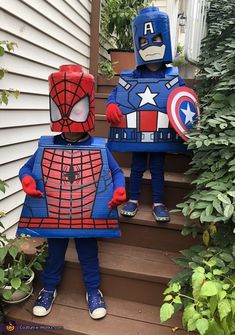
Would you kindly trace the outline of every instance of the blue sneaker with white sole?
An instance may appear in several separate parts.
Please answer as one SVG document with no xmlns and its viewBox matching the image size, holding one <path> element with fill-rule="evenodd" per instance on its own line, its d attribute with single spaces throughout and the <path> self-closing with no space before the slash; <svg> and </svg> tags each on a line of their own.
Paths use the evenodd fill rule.
<svg viewBox="0 0 235 335">
<path fill-rule="evenodd" d="M 92 319 L 100 319 L 102 318 L 107 314 L 106 305 L 104 301 L 103 295 L 101 291 L 97 289 L 86 293 L 86 298 L 88 305 L 89 313 Z"/>
<path fill-rule="evenodd" d="M 154 217 L 157 222 L 168 222 L 170 221 L 170 217 L 169 212 L 165 206 L 164 204 L 158 204 L 160 205 L 155 205 L 153 208 L 153 212 L 152 212 Z"/>
<path fill-rule="evenodd" d="M 121 215 L 130 217 L 134 217 L 136 214 L 138 210 L 138 203 L 133 202 L 129 201 L 123 206 L 123 207 L 121 211 Z"/>
<path fill-rule="evenodd" d="M 38 297 L 34 304 L 33 309 L 33 315 L 38 316 L 45 316 L 50 313 L 54 301 L 56 296 L 56 290 L 52 291 L 48 291 L 43 288 L 39 293 Z"/>
</svg>

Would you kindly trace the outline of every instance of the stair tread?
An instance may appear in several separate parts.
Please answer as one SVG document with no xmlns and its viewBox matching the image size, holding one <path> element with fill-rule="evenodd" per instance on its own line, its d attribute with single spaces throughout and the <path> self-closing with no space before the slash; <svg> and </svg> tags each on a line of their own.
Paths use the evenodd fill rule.
<svg viewBox="0 0 235 335">
<path fill-rule="evenodd" d="M 158 228 L 167 229 L 181 230 L 186 222 L 185 218 L 181 212 L 171 213 L 170 214 L 171 218 L 170 222 L 160 223 L 155 221 L 155 220 L 152 214 L 152 205 L 144 204 L 140 204 L 137 213 L 134 217 L 130 217 L 122 216 L 120 213 L 121 209 L 121 205 L 119 208 L 119 218 L 120 222 L 134 224 L 140 225 L 144 225 Z"/>
<path fill-rule="evenodd" d="M 136 278 L 148 281 L 154 282 L 167 283 L 181 268 L 173 262 L 172 258 L 180 254 L 177 253 L 145 248 L 141 247 L 132 246 L 104 241 L 99 241 L 99 258 L 101 270 L 102 273 L 114 274 L 118 274 L 124 277 L 132 278 Z M 74 245 L 73 246 L 74 241 L 70 241 L 66 254 L 66 260 L 72 263 L 77 263 L 77 257 Z"/>
<path fill-rule="evenodd" d="M 172 328 L 177 327 L 177 335 L 183 335 L 188 334 L 182 329 L 180 313 L 166 323 L 161 324 L 159 318 L 159 307 L 129 301 L 110 297 L 105 297 L 108 308 L 108 314 L 104 319 L 97 321 L 91 319 L 87 311 L 87 305 L 85 301 L 85 297 L 80 293 L 71 293 L 67 290 L 59 291 L 50 314 L 42 318 L 36 317 L 32 315 L 32 307 L 35 300 L 32 298 L 20 304 L 11 306 L 8 310 L 8 319 L 11 318 L 15 320 L 29 324 L 56 326 L 63 326 L 65 330 L 57 332 L 61 334 L 108 335 L 119 335 L 122 333 L 126 335 L 168 335 L 172 334 Z"/>
</svg>

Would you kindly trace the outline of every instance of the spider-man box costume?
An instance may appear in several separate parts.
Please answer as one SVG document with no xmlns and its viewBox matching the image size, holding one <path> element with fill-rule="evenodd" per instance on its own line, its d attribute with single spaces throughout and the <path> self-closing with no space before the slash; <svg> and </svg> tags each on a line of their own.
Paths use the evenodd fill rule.
<svg viewBox="0 0 235 335">
<path fill-rule="evenodd" d="M 113 189 L 124 186 L 124 179 L 120 170 L 107 148 L 103 139 L 90 137 L 87 132 L 93 130 L 94 126 L 94 81 L 92 75 L 83 73 L 81 67 L 77 65 L 66 65 L 61 67 L 59 72 L 51 74 L 49 78 L 50 94 L 50 105 L 51 127 L 52 131 L 67 133 L 82 133 L 87 135 L 79 141 L 72 143 L 63 139 L 63 135 L 41 137 L 37 151 L 20 171 L 20 179 L 30 176 L 36 181 L 37 190 L 45 196 L 39 197 L 34 197 L 27 195 L 23 208 L 17 233 L 26 233 L 33 236 L 54 237 L 120 237 L 117 209 L 107 207 L 112 197 Z"/>
</svg>

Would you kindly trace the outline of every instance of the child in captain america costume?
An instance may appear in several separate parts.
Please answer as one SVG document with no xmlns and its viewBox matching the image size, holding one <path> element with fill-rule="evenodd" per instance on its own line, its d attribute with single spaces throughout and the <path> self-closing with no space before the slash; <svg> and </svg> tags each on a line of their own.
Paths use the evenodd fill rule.
<svg viewBox="0 0 235 335">
<path fill-rule="evenodd" d="M 165 66 L 172 61 L 169 20 L 167 14 L 162 12 L 156 7 L 149 7 L 142 10 L 133 21 L 132 26 L 134 41 L 134 49 L 137 66 L 136 70 L 125 71 L 121 73 L 118 86 L 113 90 L 107 100 L 106 115 L 107 120 L 111 125 L 108 142 L 108 147 L 112 151 L 132 152 L 132 160 L 129 190 L 129 199 L 122 209 L 121 214 L 125 216 L 133 217 L 138 209 L 142 177 L 148 166 L 152 179 L 153 211 L 153 215 L 156 221 L 165 222 L 170 220 L 170 215 L 164 204 L 164 161 L 166 152 L 186 152 L 186 147 L 181 138 L 171 125 L 167 112 L 167 105 L 171 94 L 185 84 L 183 80 L 178 74 L 177 68 Z M 194 105 L 194 112 L 191 118 L 195 118 L 197 112 Z M 195 101 L 193 97 L 191 104 Z"/>
<path fill-rule="evenodd" d="M 126 200 L 124 175 L 109 151 L 105 145 L 104 140 L 90 136 L 89 132 L 94 129 L 94 78 L 89 74 L 85 74 L 80 65 L 62 65 L 59 71 L 49 76 L 51 130 L 62 133 L 55 136 L 41 137 L 38 149 L 20 170 L 19 175 L 26 198 L 19 224 L 18 233 L 25 233 L 35 236 L 48 237 L 48 256 L 42 276 L 43 289 L 41 290 L 33 308 L 33 314 L 37 316 L 45 316 L 50 312 L 56 295 L 56 288 L 60 281 L 64 263 L 66 249 L 70 238 L 75 238 L 75 246 L 82 269 L 83 279 L 86 290 L 86 297 L 90 316 L 94 319 L 100 319 L 106 315 L 106 307 L 100 287 L 100 273 L 98 255 L 97 237 L 116 237 L 120 236 L 117 219 L 117 212 L 116 207 Z"/>
</svg>

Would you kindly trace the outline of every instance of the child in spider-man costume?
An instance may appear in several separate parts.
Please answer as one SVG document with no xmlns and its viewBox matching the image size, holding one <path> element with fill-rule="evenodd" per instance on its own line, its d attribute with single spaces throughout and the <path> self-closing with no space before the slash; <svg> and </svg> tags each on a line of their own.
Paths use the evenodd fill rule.
<svg viewBox="0 0 235 335">
<path fill-rule="evenodd" d="M 164 222 L 170 220 L 169 212 L 164 204 L 164 168 L 165 152 L 183 152 L 187 149 L 182 140 L 170 125 L 166 110 L 167 99 L 172 90 L 185 84 L 178 75 L 177 68 L 166 67 L 166 63 L 172 63 L 172 57 L 169 24 L 168 16 L 156 7 L 150 7 L 141 10 L 139 14 L 133 21 L 134 48 L 137 66 L 136 70 L 125 71 L 121 74 L 118 86 L 112 92 L 108 98 L 106 112 L 107 121 L 111 123 L 108 146 L 111 151 L 126 151 L 133 152 L 131 170 L 129 190 L 129 200 L 122 209 L 121 215 L 133 217 L 138 209 L 142 177 L 148 166 L 150 170 L 152 179 L 153 207 L 153 215 L 156 221 Z"/>
<path fill-rule="evenodd" d="M 98 257 L 98 250 L 96 237 L 116 237 L 121 235 L 118 226 L 117 206 L 126 200 L 125 185 L 123 173 L 107 148 L 103 139 L 93 137 L 88 134 L 94 129 L 94 78 L 89 74 L 85 74 L 80 65 L 63 65 L 58 72 L 49 75 L 51 131 L 63 132 L 55 136 L 41 137 L 38 150 L 34 154 L 20 170 L 19 175 L 24 190 L 27 194 L 19 224 L 18 233 L 25 233 L 35 236 L 48 237 L 48 256 L 42 277 L 43 287 L 33 307 L 33 314 L 37 316 L 45 316 L 50 312 L 56 295 L 56 288 L 60 281 L 63 268 L 66 249 L 70 238 L 75 238 L 75 245 L 81 266 L 90 316 L 94 319 L 100 319 L 106 315 L 106 306 L 100 288 L 100 273 Z"/>
</svg>

